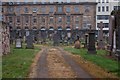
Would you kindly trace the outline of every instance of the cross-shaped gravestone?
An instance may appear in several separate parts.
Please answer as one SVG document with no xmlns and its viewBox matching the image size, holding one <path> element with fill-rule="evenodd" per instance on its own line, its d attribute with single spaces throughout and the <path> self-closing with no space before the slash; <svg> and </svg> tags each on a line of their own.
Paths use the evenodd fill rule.
<svg viewBox="0 0 120 80">
<path fill-rule="evenodd" d="M 100 31 L 99 29 L 98 36 L 98 49 L 105 49 L 105 45 L 103 37 L 103 30 L 104 26 L 102 21 L 101 20 L 99 27 Z"/>
<path fill-rule="evenodd" d="M 33 41 L 33 37 L 34 36 L 31 35 L 27 36 L 26 44 L 27 42 L 26 48 L 29 49 L 33 49 L 34 48 Z"/>
<path fill-rule="evenodd" d="M 22 48 L 22 42 L 20 38 L 16 39 L 16 48 Z"/>
</svg>

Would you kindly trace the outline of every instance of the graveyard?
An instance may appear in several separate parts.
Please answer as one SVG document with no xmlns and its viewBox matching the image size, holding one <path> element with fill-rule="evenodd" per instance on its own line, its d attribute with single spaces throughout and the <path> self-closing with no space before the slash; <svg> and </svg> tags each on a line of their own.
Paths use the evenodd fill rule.
<svg viewBox="0 0 120 80">
<path fill-rule="evenodd" d="M 105 36 L 103 31 L 104 25 L 102 21 L 100 22 L 99 26 L 99 30 L 97 31 L 93 28 L 94 24 L 87 24 L 88 29 L 81 29 L 75 28 L 75 29 L 68 26 L 65 29 L 60 26 L 56 28 L 52 27 L 48 28 L 42 27 L 38 29 L 38 28 L 34 27 L 31 29 L 27 27 L 26 27 L 22 29 L 20 27 L 14 28 L 11 27 L 11 24 L 5 22 L 3 27 L 0 26 L 0 32 L 2 35 L 0 42 L 3 50 L 0 50 L 2 54 L 2 74 L 1 74 L 3 79 L 15 78 L 22 79 L 31 79 L 38 78 L 45 79 L 49 78 L 54 79 L 60 79 L 64 78 L 73 79 L 83 79 L 81 78 L 90 79 L 112 79 L 119 80 L 120 78 L 120 11 L 112 11 L 110 16 L 109 17 L 109 35 Z M 73 14 L 74 16 L 79 14 Z M 61 14 L 59 15 L 63 15 L 65 14 Z M 22 14 L 25 15 L 27 14 Z M 48 14 L 43 14 L 46 15 Z M 80 13 L 79 16 L 81 15 Z"/>
</svg>

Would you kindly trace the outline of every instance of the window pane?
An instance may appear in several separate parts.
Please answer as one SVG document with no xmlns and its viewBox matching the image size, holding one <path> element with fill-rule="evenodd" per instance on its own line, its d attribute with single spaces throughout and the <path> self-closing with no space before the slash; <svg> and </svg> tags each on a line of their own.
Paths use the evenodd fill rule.
<svg viewBox="0 0 120 80">
<path fill-rule="evenodd" d="M 12 21 L 12 17 L 9 17 L 9 22 L 12 23 L 13 19 Z"/>
<path fill-rule="evenodd" d="M 52 5 L 50 8 L 50 13 L 53 13 L 54 11 L 54 7 Z"/>
<path fill-rule="evenodd" d="M 109 7 L 107 5 L 106 7 L 106 11 L 109 11 Z"/>
<path fill-rule="evenodd" d="M 26 6 L 24 9 L 25 14 L 26 13 L 28 13 L 28 8 Z"/>
<path fill-rule="evenodd" d="M 102 10 L 104 13 L 104 7 L 103 5 Z"/>
<path fill-rule="evenodd" d="M 61 23 L 62 21 L 62 17 L 58 17 L 58 23 Z"/>
<path fill-rule="evenodd" d="M 108 20 L 109 19 L 109 15 L 97 15 L 97 19 L 100 20 Z"/>
<path fill-rule="evenodd" d="M 69 13 L 70 13 L 70 7 L 66 7 L 66 12 Z"/>
<path fill-rule="evenodd" d="M 70 16 L 67 16 L 67 24 L 70 24 Z"/>
<path fill-rule="evenodd" d="M 101 10 L 100 6 L 99 8 L 98 6 L 98 12 L 102 11 Z"/>
<path fill-rule="evenodd" d="M 9 7 L 8 10 L 8 12 L 13 12 L 14 10 L 14 8 L 13 7 Z"/>
<path fill-rule="evenodd" d="M 62 7 L 60 5 L 58 8 L 58 12 L 61 13 L 62 11 Z"/>
<path fill-rule="evenodd" d="M 17 13 L 20 13 L 20 7 L 17 7 L 16 10 Z"/>
<path fill-rule="evenodd" d="M 25 16 L 25 22 L 28 23 L 29 19 L 29 17 L 27 16 Z"/>
<path fill-rule="evenodd" d="M 20 23 L 20 16 L 17 16 L 17 23 Z"/>
<path fill-rule="evenodd" d="M 37 12 L 38 9 L 35 7 L 33 8 L 33 12 Z"/>
<path fill-rule="evenodd" d="M 74 7 L 74 12 L 79 12 L 79 7 Z"/>
<path fill-rule="evenodd" d="M 44 12 L 45 14 L 46 9 L 47 8 L 43 7 L 41 9 L 43 14 Z"/>
</svg>

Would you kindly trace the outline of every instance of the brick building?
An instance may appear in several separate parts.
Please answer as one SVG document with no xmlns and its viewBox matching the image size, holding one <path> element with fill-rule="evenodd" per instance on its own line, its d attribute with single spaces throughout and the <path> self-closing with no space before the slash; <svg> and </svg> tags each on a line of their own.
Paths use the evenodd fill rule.
<svg viewBox="0 0 120 80">
<path fill-rule="evenodd" d="M 9 24 L 11 36 L 10 36 L 11 41 L 13 41 L 17 38 L 24 38 L 24 37 L 29 35 L 32 34 L 34 41 L 40 41 L 41 38 L 43 40 L 40 42 L 46 42 L 44 41 L 48 38 L 52 39 L 54 34 L 53 35 L 55 29 L 56 30 L 62 30 L 62 32 L 60 31 L 60 32 L 58 31 L 61 37 L 61 40 L 65 40 L 65 39 L 74 41 L 77 35 L 82 36 L 83 36 L 84 32 L 88 29 L 96 30 L 96 7 L 97 3 L 95 2 L 69 2 L 71 3 L 64 2 L 58 3 L 60 2 L 52 2 L 54 3 L 46 2 L 35 2 L 37 3 L 31 2 L 22 2 L 16 3 L 18 2 L 11 3 L 3 2 L 2 5 L 3 22 L 4 21 L 9 23 Z M 75 30 L 79 30 L 80 31 L 75 31 Z"/>
<path fill-rule="evenodd" d="M 59 2 L 49 3 L 50 2 L 43 3 L 39 2 L 35 3 L 30 2 L 26 3 L 24 2 L 23 4 L 22 2 L 18 4 L 19 3 L 14 2 L 14 4 L 10 4 L 6 2 L 4 3 L 3 1 L 2 6 L 3 21 L 8 22 L 9 22 L 9 24 L 10 28 L 15 29 L 35 29 L 40 29 L 44 27 L 44 28 L 48 29 L 52 28 L 56 29 L 60 28 L 64 29 L 68 28 L 68 27 L 72 29 L 76 29 L 76 28 L 80 30 L 87 29 L 89 29 L 89 25 L 91 25 L 91 29 L 95 30 L 96 28 L 96 3 L 94 2 L 81 2 L 77 3 L 73 2 L 69 3 L 57 3 Z"/>
</svg>

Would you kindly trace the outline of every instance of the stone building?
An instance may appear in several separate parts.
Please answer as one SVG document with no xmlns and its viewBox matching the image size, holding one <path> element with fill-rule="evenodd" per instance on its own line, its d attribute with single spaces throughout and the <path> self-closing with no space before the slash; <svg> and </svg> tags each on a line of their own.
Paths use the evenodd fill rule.
<svg viewBox="0 0 120 80">
<path fill-rule="evenodd" d="M 54 3 L 46 2 L 36 2 L 38 3 L 30 2 L 24 2 L 16 3 L 18 2 L 10 3 L 4 2 L 2 3 L 2 7 L 3 21 L 4 21 L 9 23 L 11 39 L 11 41 L 15 40 L 17 38 L 24 38 L 24 36 L 26 36 L 30 34 L 32 34 L 34 41 L 38 41 L 39 39 L 43 39 L 42 41 L 44 42 L 46 38 L 48 38 L 52 39 L 54 31 L 54 30 L 58 30 L 60 31 L 59 33 L 63 41 L 66 37 L 66 39 L 69 40 L 72 38 L 72 40 L 75 40 L 75 37 L 77 33 L 78 32 L 80 36 L 82 35 L 81 32 L 84 32 L 89 29 L 96 30 L 96 7 L 97 3 L 95 2 L 69 2 L 71 3 L 64 2 L 58 3 L 60 2 L 52 2 Z M 79 31 L 74 31 L 77 30 Z M 62 33 L 61 31 L 62 29 Z M 73 35 L 73 39 L 72 37 Z"/>
<path fill-rule="evenodd" d="M 1 21 L 0 24 L 3 24 L 1 25 L 0 26 L 0 54 L 6 54 L 10 53 L 10 44 L 9 39 L 10 41 L 9 32 L 9 27 L 7 27 L 8 23 L 7 25 L 6 23 Z"/>
<path fill-rule="evenodd" d="M 90 28 L 94 30 L 96 29 L 96 2 L 81 2 L 77 3 L 73 2 L 69 3 L 57 3 L 59 2 L 49 3 L 50 2 L 43 3 L 39 2 L 35 3 L 30 2 L 26 3 L 24 2 L 23 4 L 22 2 L 18 4 L 15 2 L 10 4 L 6 2 L 5 3 L 3 2 L 2 4 L 3 8 L 2 6 L 3 19 L 5 22 L 9 22 L 9 24 L 10 28 L 15 29 L 40 29 L 44 27 L 44 28 L 48 29 L 52 28 L 56 29 L 60 28 L 64 29 L 68 28 L 68 27 L 72 29 L 76 29 L 76 28 L 80 30 L 85 29 L 89 29 L 89 28 L 88 24 L 89 25 L 93 26 Z"/>
</svg>

